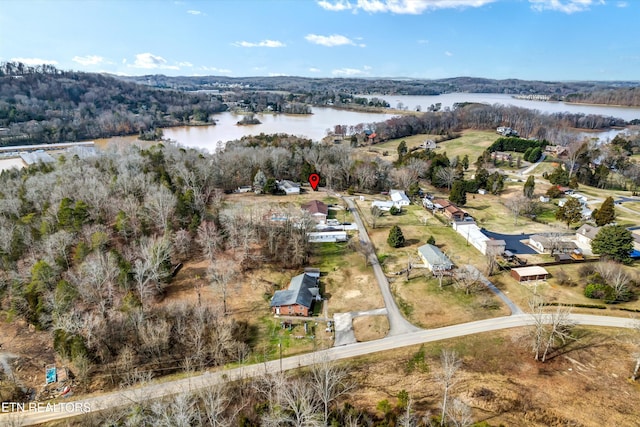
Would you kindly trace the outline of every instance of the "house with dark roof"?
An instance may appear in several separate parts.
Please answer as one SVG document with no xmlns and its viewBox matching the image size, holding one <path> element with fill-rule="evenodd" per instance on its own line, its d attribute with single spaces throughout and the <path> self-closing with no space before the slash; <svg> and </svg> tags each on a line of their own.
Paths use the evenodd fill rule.
<svg viewBox="0 0 640 427">
<path fill-rule="evenodd" d="M 328 206 L 324 203 L 320 201 L 314 200 L 301 206 L 302 210 L 309 212 L 314 221 L 321 224 L 325 223 L 328 215 Z"/>
<path fill-rule="evenodd" d="M 584 245 L 590 246 L 592 241 L 596 236 L 600 229 L 600 227 L 596 227 L 588 224 L 585 224 L 576 230 L 576 240 L 580 243 Z"/>
<path fill-rule="evenodd" d="M 270 305 L 273 313 L 279 315 L 309 316 L 312 311 L 312 306 L 315 301 L 321 301 L 319 286 L 319 274 L 314 272 L 307 272 L 296 276 L 291 279 L 288 289 L 276 291 L 273 296 Z"/>
</svg>

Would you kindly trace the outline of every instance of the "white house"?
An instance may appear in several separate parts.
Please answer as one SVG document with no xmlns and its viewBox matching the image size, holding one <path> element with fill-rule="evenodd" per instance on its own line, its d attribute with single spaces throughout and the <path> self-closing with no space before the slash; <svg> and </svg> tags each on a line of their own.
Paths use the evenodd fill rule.
<svg viewBox="0 0 640 427">
<path fill-rule="evenodd" d="M 451 261 L 440 249 L 433 245 L 429 244 L 424 245 L 419 247 L 418 250 L 419 255 L 422 260 L 427 268 L 431 271 L 435 271 L 452 270 L 453 264 Z"/>
<path fill-rule="evenodd" d="M 592 241 L 598 233 L 600 229 L 599 227 L 592 226 L 588 224 L 583 224 L 576 232 L 576 241 L 580 244 L 590 247 Z"/>
<path fill-rule="evenodd" d="M 502 254 L 506 248 L 506 242 L 503 240 L 499 240 L 491 239 L 482 232 L 475 222 L 469 221 L 465 221 L 463 222 L 453 222 L 452 226 L 455 231 L 463 237 L 485 256 L 487 253 L 497 255 Z"/>
<path fill-rule="evenodd" d="M 397 190 L 391 189 L 393 190 L 390 190 L 389 194 L 394 205 L 399 208 L 410 205 L 410 201 L 403 190 Z"/>
<path fill-rule="evenodd" d="M 300 194 L 300 185 L 291 181 L 287 180 L 282 180 L 277 183 L 277 185 L 278 189 L 285 192 L 286 195 Z"/>
<path fill-rule="evenodd" d="M 371 206 L 373 207 L 377 207 L 382 211 L 388 211 L 394 206 L 394 202 L 392 201 L 382 201 L 376 200 L 372 202 Z"/>
<path fill-rule="evenodd" d="M 347 242 L 348 238 L 346 231 L 328 231 L 326 232 L 311 232 L 307 233 L 309 243 L 341 242 Z"/>
</svg>

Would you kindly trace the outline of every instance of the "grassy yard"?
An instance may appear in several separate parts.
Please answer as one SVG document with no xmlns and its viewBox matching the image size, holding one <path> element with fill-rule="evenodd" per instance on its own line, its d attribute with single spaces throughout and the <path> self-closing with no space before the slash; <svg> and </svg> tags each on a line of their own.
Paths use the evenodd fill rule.
<svg viewBox="0 0 640 427">
<path fill-rule="evenodd" d="M 441 152 L 446 152 L 449 158 L 453 158 L 458 155 L 462 159 L 465 154 L 469 156 L 470 163 L 474 163 L 484 150 L 492 144 L 500 137 L 495 132 L 487 131 L 465 130 L 460 138 L 450 140 L 439 143 L 436 151 Z"/>
<path fill-rule="evenodd" d="M 510 311 L 490 291 L 484 290 L 474 294 L 466 295 L 464 291 L 455 289 L 453 285 L 447 278 L 443 278 L 443 286 L 441 290 L 438 278 L 433 278 L 426 269 L 422 269 L 417 272 L 411 272 L 414 277 L 407 281 L 404 275 L 395 279 L 392 285 L 392 290 L 400 308 L 409 321 L 423 328 L 433 328 L 499 316 L 508 315 Z"/>
<path fill-rule="evenodd" d="M 551 276 L 548 280 L 528 283 L 520 283 L 511 277 L 509 273 L 505 272 L 492 278 L 498 287 L 505 291 L 512 300 L 524 310 L 527 310 L 528 304 L 532 297 L 539 296 L 547 303 L 573 305 L 577 304 L 586 305 L 597 305 L 606 306 L 606 310 L 574 307 L 573 312 L 588 312 L 605 315 L 620 316 L 625 316 L 625 312 L 619 309 L 627 309 L 636 310 L 640 309 L 640 300 L 617 304 L 605 304 L 601 300 L 586 298 L 583 293 L 586 279 L 580 277 L 579 270 L 588 264 L 566 264 L 564 265 L 545 267 Z M 558 271 L 564 271 L 576 286 L 561 285 L 557 279 Z M 624 268 L 631 277 L 638 281 L 638 264 Z"/>
</svg>

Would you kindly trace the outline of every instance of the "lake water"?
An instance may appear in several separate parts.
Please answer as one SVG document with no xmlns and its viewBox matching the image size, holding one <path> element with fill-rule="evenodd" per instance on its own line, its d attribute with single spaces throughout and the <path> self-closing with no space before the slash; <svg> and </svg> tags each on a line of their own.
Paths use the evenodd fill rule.
<svg viewBox="0 0 640 427">
<path fill-rule="evenodd" d="M 240 126 L 235 124 L 243 117 L 227 112 L 215 115 L 217 126 L 191 126 L 168 128 L 164 129 L 165 137 L 176 141 L 184 146 L 204 149 L 211 152 L 228 141 L 235 140 L 248 135 L 283 133 L 306 137 L 318 142 L 327 135 L 328 130 L 339 124 L 351 126 L 363 123 L 372 123 L 386 120 L 394 116 L 393 114 L 355 112 L 327 108 L 313 107 L 313 115 L 288 115 L 260 114 L 256 115 L 262 123 L 258 125 Z M 377 96 L 385 99 L 395 108 L 400 101 L 406 108 L 414 111 L 419 104 L 424 112 L 432 104 L 440 102 L 443 108 L 447 107 L 452 108 L 454 103 L 463 102 L 478 102 L 492 104 L 512 105 L 537 110 L 544 113 L 563 112 L 594 114 L 619 117 L 628 120 L 640 117 L 640 108 L 632 108 L 568 104 L 557 102 L 551 102 L 520 100 L 504 94 L 453 93 L 435 96 Z M 592 137 L 597 136 L 604 140 L 614 137 L 620 130 L 611 130 L 600 133 L 588 133 Z M 137 137 L 117 137 L 98 142 L 116 142 L 129 143 L 135 141 Z"/>
<path fill-rule="evenodd" d="M 494 104 L 510 105 L 535 110 L 546 113 L 568 112 L 573 113 L 594 114 L 619 118 L 629 121 L 640 118 L 640 108 L 573 104 L 561 102 L 533 101 L 513 98 L 512 95 L 504 94 L 458 93 L 451 93 L 433 96 L 421 96 L 371 95 L 386 100 L 394 109 L 400 103 L 409 110 L 416 110 L 416 106 L 421 106 L 421 110 L 426 111 L 431 104 L 441 103 L 443 109 L 447 107 L 452 108 L 455 103 L 466 102 L 475 102 L 493 105 Z"/>
</svg>

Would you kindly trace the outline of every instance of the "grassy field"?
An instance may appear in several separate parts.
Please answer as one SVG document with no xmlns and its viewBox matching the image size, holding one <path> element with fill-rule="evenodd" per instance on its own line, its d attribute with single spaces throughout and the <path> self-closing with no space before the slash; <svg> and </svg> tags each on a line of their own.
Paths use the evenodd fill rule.
<svg viewBox="0 0 640 427">
<path fill-rule="evenodd" d="M 439 143 L 436 151 L 441 152 L 446 152 L 449 158 L 453 158 L 458 155 L 462 159 L 465 154 L 469 156 L 470 163 L 474 163 L 484 150 L 492 144 L 499 137 L 495 132 L 487 131 L 465 130 L 460 138 L 450 140 Z"/>
<path fill-rule="evenodd" d="M 443 390 L 438 378 L 442 371 L 440 356 L 442 349 L 454 350 L 463 362 L 455 377 L 456 383 L 450 390 L 450 397 L 458 397 L 473 408 L 473 422 L 487 421 L 486 425 L 527 426 L 534 427 L 570 425 L 591 426 L 615 425 L 628 427 L 636 425 L 640 412 L 640 386 L 627 380 L 633 368 L 633 352 L 637 350 L 630 332 L 593 328 L 579 330 L 580 341 L 571 343 L 552 359 L 544 364 L 534 361 L 530 348 L 529 330 L 524 327 L 513 330 L 481 334 L 390 351 L 356 359 L 350 364 L 353 377 L 358 383 L 350 399 L 354 406 L 367 408 L 382 417 L 382 412 L 376 410 L 379 401 L 387 399 L 392 406 L 396 406 L 401 390 L 406 391 L 412 399 L 417 417 L 439 414 Z"/>
<path fill-rule="evenodd" d="M 640 301 L 636 300 L 618 304 L 605 304 L 601 300 L 586 298 L 583 293 L 586 279 L 581 279 L 579 272 L 586 264 L 566 264 L 564 265 L 545 267 L 551 276 L 548 280 L 528 283 L 519 283 L 506 272 L 492 278 L 496 285 L 508 294 L 511 299 L 525 311 L 529 302 L 533 297 L 538 296 L 544 301 L 549 303 L 570 305 L 581 304 L 607 306 L 606 310 L 575 307 L 572 311 L 577 312 L 588 312 L 596 314 L 618 316 L 625 316 L 624 312 L 619 309 L 627 309 L 636 310 L 640 309 Z M 559 271 L 564 271 L 576 286 L 561 285 L 556 277 Z M 624 267 L 628 274 L 637 282 L 640 277 L 638 273 L 638 263 L 637 265 Z"/>
</svg>

